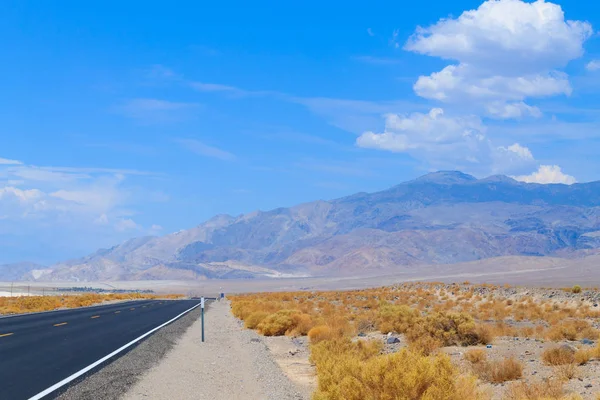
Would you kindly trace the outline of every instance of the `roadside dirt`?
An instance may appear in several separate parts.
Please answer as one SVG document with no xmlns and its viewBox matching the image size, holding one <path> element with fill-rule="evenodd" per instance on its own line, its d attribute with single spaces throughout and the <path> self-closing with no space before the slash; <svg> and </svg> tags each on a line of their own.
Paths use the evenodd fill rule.
<svg viewBox="0 0 600 400">
<path fill-rule="evenodd" d="M 199 320 L 193 324 L 161 362 L 144 375 L 122 398 L 126 400 L 157 399 L 200 400 L 299 400 L 308 399 L 294 383 L 288 379 L 273 359 L 263 339 L 254 332 L 247 330 L 231 315 L 228 301 L 212 303 L 205 317 L 206 324 L 205 343 L 201 343 L 201 326 Z"/>
</svg>

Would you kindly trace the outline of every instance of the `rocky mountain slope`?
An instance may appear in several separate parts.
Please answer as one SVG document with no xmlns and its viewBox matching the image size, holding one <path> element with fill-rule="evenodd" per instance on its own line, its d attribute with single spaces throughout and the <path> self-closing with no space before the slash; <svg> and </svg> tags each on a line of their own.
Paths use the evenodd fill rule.
<svg viewBox="0 0 600 400">
<path fill-rule="evenodd" d="M 418 267 L 427 264 L 448 264 L 511 255 L 573 257 L 600 248 L 600 182 L 569 185 L 545 185 L 521 183 L 504 176 L 495 176 L 479 180 L 459 172 L 436 172 L 376 193 L 360 193 L 330 201 L 319 201 L 264 212 L 259 211 L 237 217 L 219 215 L 194 228 L 161 237 L 145 237 L 133 239 L 110 249 L 104 249 L 86 257 L 58 264 L 36 278 L 40 280 L 97 280 L 190 279 L 270 277 L 370 273 Z"/>
</svg>

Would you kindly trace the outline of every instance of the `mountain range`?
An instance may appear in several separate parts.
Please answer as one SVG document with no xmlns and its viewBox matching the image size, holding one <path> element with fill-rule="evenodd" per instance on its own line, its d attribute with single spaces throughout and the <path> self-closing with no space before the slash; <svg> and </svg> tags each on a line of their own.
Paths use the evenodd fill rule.
<svg viewBox="0 0 600 400">
<path fill-rule="evenodd" d="M 8 272 L 14 278 L 29 280 L 70 280 L 74 281 L 239 278 L 373 274 L 419 268 L 426 265 L 460 263 L 504 256 L 549 256 L 571 258 L 600 253 L 600 181 L 570 185 L 522 183 L 505 176 L 493 176 L 481 179 L 456 171 L 443 171 L 429 174 L 376 193 L 360 193 L 329 201 L 320 200 L 291 207 L 251 213 L 239 216 L 219 215 L 193 228 L 160 237 L 143 237 L 132 239 L 109 249 L 102 249 L 85 257 L 64 262 L 45 268 L 26 265 Z M 8 269 L 0 267 L 0 280 L 5 280 Z"/>
</svg>

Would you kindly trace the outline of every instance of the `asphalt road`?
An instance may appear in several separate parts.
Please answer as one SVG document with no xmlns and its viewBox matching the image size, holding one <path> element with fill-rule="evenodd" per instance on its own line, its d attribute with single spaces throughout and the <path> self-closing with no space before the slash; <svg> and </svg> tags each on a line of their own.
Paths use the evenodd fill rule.
<svg viewBox="0 0 600 400">
<path fill-rule="evenodd" d="M 119 303 L 109 305 L 3 318 L 0 318 L 0 399 L 13 400 L 28 399 L 95 362 L 128 343 L 198 304 L 198 300 L 151 300 Z"/>
</svg>

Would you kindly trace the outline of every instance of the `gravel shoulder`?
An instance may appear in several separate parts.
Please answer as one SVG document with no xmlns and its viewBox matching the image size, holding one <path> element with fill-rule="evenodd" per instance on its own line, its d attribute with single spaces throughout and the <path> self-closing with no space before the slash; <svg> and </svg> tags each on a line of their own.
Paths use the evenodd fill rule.
<svg viewBox="0 0 600 400">
<path fill-rule="evenodd" d="M 111 360 L 104 366 L 96 372 L 85 376 L 56 397 L 61 400 L 102 400 L 117 399 L 141 378 L 149 369 L 158 364 L 173 347 L 178 340 L 199 317 L 201 311 L 197 308 L 170 324 L 159 330 L 119 357 Z"/>
<path fill-rule="evenodd" d="M 240 322 L 230 313 L 229 301 L 213 302 L 205 316 L 206 325 L 205 342 L 201 343 L 201 328 L 200 321 L 196 320 L 178 341 L 176 346 L 166 355 L 160 363 L 151 369 L 120 398 L 127 400 L 156 399 L 238 400 L 302 400 L 310 398 L 306 391 L 292 382 L 283 372 L 273 358 L 263 338 L 252 331 L 244 329 Z"/>
</svg>

